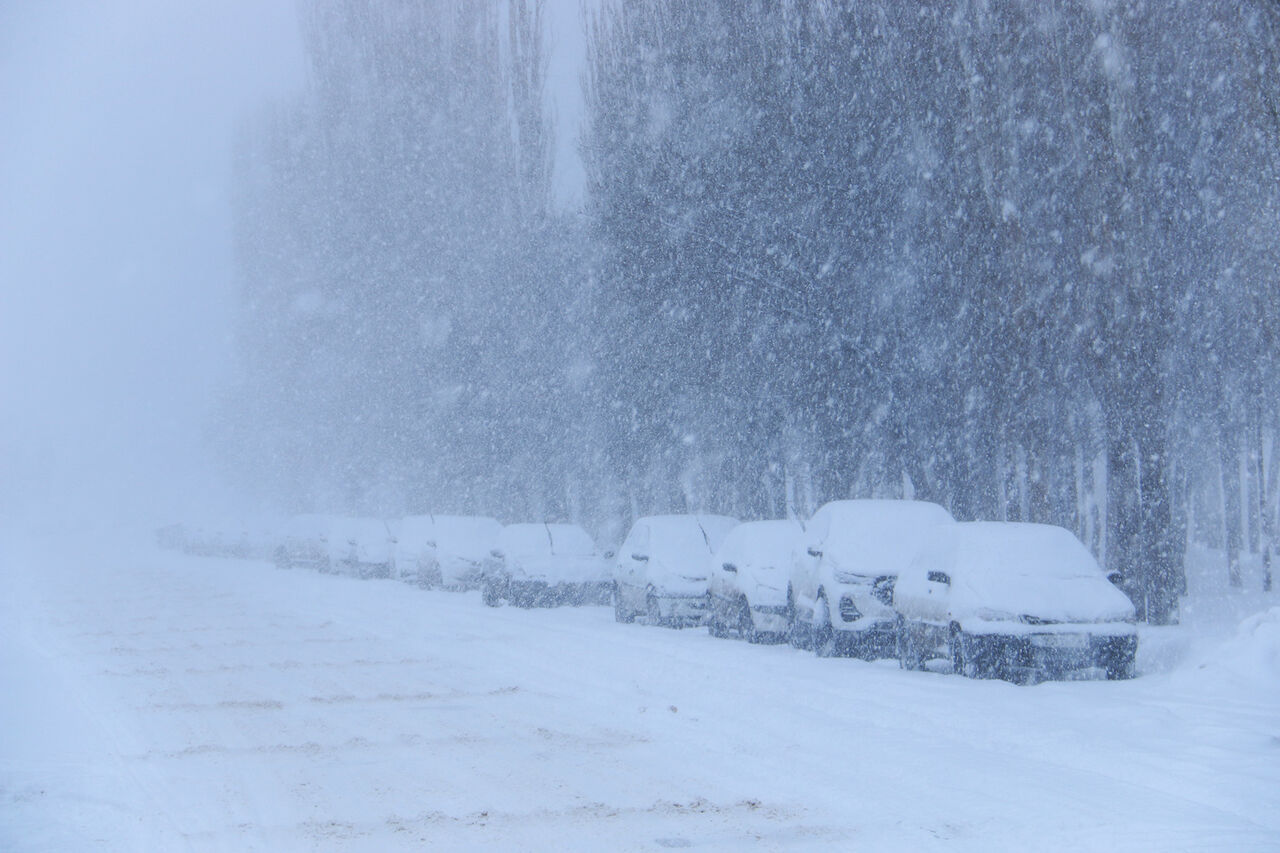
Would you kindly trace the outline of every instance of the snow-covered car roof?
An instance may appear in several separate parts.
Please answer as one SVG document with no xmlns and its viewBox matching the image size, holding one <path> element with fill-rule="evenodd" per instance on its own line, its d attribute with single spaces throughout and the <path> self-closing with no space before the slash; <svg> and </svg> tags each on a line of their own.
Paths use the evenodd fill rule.
<svg viewBox="0 0 1280 853">
<path fill-rule="evenodd" d="M 913 562 L 912 574 L 930 570 L 946 572 L 950 576 L 952 611 L 984 607 L 1018 614 L 1027 613 L 1040 617 L 1074 621 L 1128 618 L 1134 610 L 1126 595 L 1109 582 L 1096 559 L 1074 534 L 1060 526 L 1014 522 L 967 522 L 945 526 Z"/>
<path fill-rule="evenodd" d="M 333 520 L 329 530 L 329 536 L 334 539 L 343 538 L 365 541 L 376 540 L 385 540 L 392 537 L 392 532 L 389 524 L 382 519 L 370 517 L 338 517 Z"/>
<path fill-rule="evenodd" d="M 497 549 L 509 558 L 519 558 L 554 555 L 561 556 L 589 556 L 595 553 L 595 546 L 589 535 L 579 525 L 559 523 L 518 523 L 503 527 L 497 541 Z"/>
<path fill-rule="evenodd" d="M 319 537 L 327 535 L 335 519 L 333 515 L 310 513 L 297 515 L 290 518 L 283 527 L 283 535 L 295 537 Z"/>
<path fill-rule="evenodd" d="M 820 540 L 824 558 L 827 562 L 845 572 L 870 576 L 895 575 L 907 568 L 925 539 L 940 526 L 954 523 L 952 516 L 940 505 L 925 501 L 868 499 L 835 501 L 821 506 L 806 529 Z"/>
</svg>

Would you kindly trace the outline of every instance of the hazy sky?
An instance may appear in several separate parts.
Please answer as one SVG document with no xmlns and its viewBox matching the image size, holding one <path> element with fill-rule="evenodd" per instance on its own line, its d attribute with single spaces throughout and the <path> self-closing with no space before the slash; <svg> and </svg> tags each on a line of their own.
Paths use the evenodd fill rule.
<svg viewBox="0 0 1280 853">
<path fill-rule="evenodd" d="M 229 141 L 236 117 L 257 103 L 301 86 L 302 66 L 292 0 L 42 0 L 34 3 L 0 3 L 0 243 L 0 511 L 52 505 L 73 514 L 102 504 L 104 510 L 167 504 L 201 484 L 200 453 L 207 414 L 228 363 L 232 281 L 228 201 Z"/>
<path fill-rule="evenodd" d="M 232 319 L 234 292 L 228 195 L 231 135 L 237 119 L 265 100 L 300 89 L 304 75 L 293 0 L 0 0 L 0 519 L 50 509 L 70 517 L 89 511 L 180 514 L 217 496 L 216 478 L 204 463 L 205 426 L 233 364 Z M 579 0 L 549 0 L 550 85 L 559 113 L 561 197 L 576 200 L 582 176 L 571 153 L 579 115 L 578 76 L 583 50 L 578 20 Z"/>
</svg>

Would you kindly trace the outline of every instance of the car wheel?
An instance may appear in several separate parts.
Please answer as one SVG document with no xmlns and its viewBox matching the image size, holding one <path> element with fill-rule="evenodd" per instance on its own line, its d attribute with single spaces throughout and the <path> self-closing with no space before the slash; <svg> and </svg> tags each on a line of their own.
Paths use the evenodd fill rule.
<svg viewBox="0 0 1280 853">
<path fill-rule="evenodd" d="M 1128 657 L 1110 661 L 1106 664 L 1105 676 L 1107 680 L 1127 680 L 1135 678 L 1135 662 L 1132 657 Z"/>
<path fill-rule="evenodd" d="M 651 594 L 646 598 L 646 620 L 647 624 L 655 626 L 663 624 L 660 608 L 657 600 L 655 596 Z"/>
<path fill-rule="evenodd" d="M 965 634 L 957 623 L 951 623 L 948 648 L 953 668 L 953 673 L 974 679 L 991 678 L 988 664 L 979 658 L 979 651 L 973 638 Z"/>
<path fill-rule="evenodd" d="M 793 648 L 804 648 L 804 644 L 801 640 L 800 633 L 800 620 L 796 618 L 796 604 L 795 593 L 792 593 L 791 587 L 787 587 L 787 642 Z"/>
<path fill-rule="evenodd" d="M 716 611 L 713 606 L 708 615 L 707 620 L 708 632 L 713 638 L 723 639 L 728 637 L 728 632 L 726 628 L 719 618 Z"/>
<path fill-rule="evenodd" d="M 615 621 L 619 623 L 633 623 L 635 618 L 635 614 L 625 608 L 619 587 L 616 583 L 613 588 L 612 596 L 615 615 Z"/>
<path fill-rule="evenodd" d="M 749 643 L 758 644 L 763 642 L 767 638 L 765 634 L 756 630 L 747 598 L 743 596 L 739 601 L 738 625 L 741 636 Z"/>
<path fill-rule="evenodd" d="M 952 665 L 952 670 L 954 674 L 972 678 L 974 672 L 966 670 L 966 659 L 962 633 L 958 625 L 951 624 L 948 642 L 948 650 Z"/>
<path fill-rule="evenodd" d="M 817 657 L 832 657 L 836 651 L 836 643 L 834 630 L 831 624 L 830 613 L 825 593 L 820 593 L 814 612 L 811 630 L 813 649 Z"/>
<path fill-rule="evenodd" d="M 901 670 L 918 671 L 922 666 L 922 657 L 917 648 L 915 638 L 904 618 L 899 615 L 897 622 L 895 641 L 895 648 Z"/>
</svg>

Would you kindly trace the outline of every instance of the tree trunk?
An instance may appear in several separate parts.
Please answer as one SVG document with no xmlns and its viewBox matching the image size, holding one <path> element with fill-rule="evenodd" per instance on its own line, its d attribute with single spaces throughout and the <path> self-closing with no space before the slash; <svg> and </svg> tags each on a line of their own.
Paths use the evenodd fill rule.
<svg viewBox="0 0 1280 853">
<path fill-rule="evenodd" d="M 1107 456 L 1107 529 L 1106 569 L 1120 573 L 1124 579 L 1122 585 L 1137 609 L 1139 618 L 1146 619 L 1143 573 L 1137 548 L 1141 520 L 1139 511 L 1137 470 L 1133 442 L 1126 436 L 1120 435 L 1108 439 Z"/>
<path fill-rule="evenodd" d="M 1271 554 L 1274 531 L 1274 518 L 1268 507 L 1267 498 L 1271 482 L 1268 476 L 1262 421 L 1260 416 L 1256 424 L 1256 434 L 1255 457 L 1257 473 L 1257 489 L 1258 507 L 1257 512 L 1261 529 L 1261 551 L 1263 574 L 1263 591 L 1270 591 L 1272 586 L 1271 571 Z M 1274 458 L 1274 447 L 1272 453 Z"/>
<path fill-rule="evenodd" d="M 1160 625 L 1175 624 L 1178 620 L 1178 598 L 1185 590 L 1184 550 L 1185 536 L 1174 499 L 1177 491 L 1174 464 L 1168 452 L 1168 442 L 1163 421 L 1144 419 L 1144 426 L 1139 435 L 1139 481 L 1141 512 L 1139 552 L 1143 569 L 1146 602 L 1145 616 L 1148 623 Z"/>
<path fill-rule="evenodd" d="M 1241 518 L 1238 443 L 1233 429 L 1224 425 L 1219 432 L 1219 459 L 1223 498 L 1223 523 L 1224 541 L 1227 559 L 1228 581 L 1231 588 L 1242 588 L 1242 580 L 1240 563 L 1241 539 Z"/>
</svg>

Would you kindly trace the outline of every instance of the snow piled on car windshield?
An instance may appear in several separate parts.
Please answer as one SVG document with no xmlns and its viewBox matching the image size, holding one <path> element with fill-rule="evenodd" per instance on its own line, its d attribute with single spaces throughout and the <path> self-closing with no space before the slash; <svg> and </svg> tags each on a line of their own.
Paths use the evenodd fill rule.
<svg viewBox="0 0 1280 853">
<path fill-rule="evenodd" d="M 733 528 L 726 537 L 717 552 L 723 560 L 765 567 L 788 568 L 797 536 L 801 531 L 800 524 L 790 520 L 770 520 L 766 521 L 745 522 Z"/>
<path fill-rule="evenodd" d="M 973 580 L 984 577 L 1002 580 L 1024 577 L 1048 579 L 1103 578 L 1103 574 L 1096 560 L 1072 533 L 1060 527 L 1039 524 L 998 522 L 973 522 L 956 525 L 954 533 L 957 548 L 955 572 Z"/>
<path fill-rule="evenodd" d="M 509 558 L 535 557 L 551 555 L 566 556 L 591 556 L 595 551 L 594 544 L 588 534 L 580 526 L 568 524 L 536 524 L 523 523 L 504 526 L 499 536 L 497 549 Z"/>
<path fill-rule="evenodd" d="M 501 527 L 497 521 L 491 518 L 459 516 L 434 516 L 433 534 L 436 546 L 440 551 L 462 553 L 469 553 L 479 550 L 486 552 L 495 544 L 501 532 Z"/>
<path fill-rule="evenodd" d="M 825 517 L 825 531 L 815 526 L 815 535 L 822 537 L 820 544 L 824 559 L 842 571 L 869 576 L 896 575 L 908 567 L 923 539 L 928 536 L 940 525 L 952 522 L 950 514 L 941 506 L 922 501 L 874 500 L 837 501 L 819 510 L 819 514 Z"/>
<path fill-rule="evenodd" d="M 736 519 L 711 515 L 685 516 L 673 515 L 669 516 L 657 516 L 649 519 L 649 546 L 652 558 L 659 559 L 670 558 L 682 561 L 695 554 L 710 555 L 728 533 L 738 523 Z"/>
</svg>

